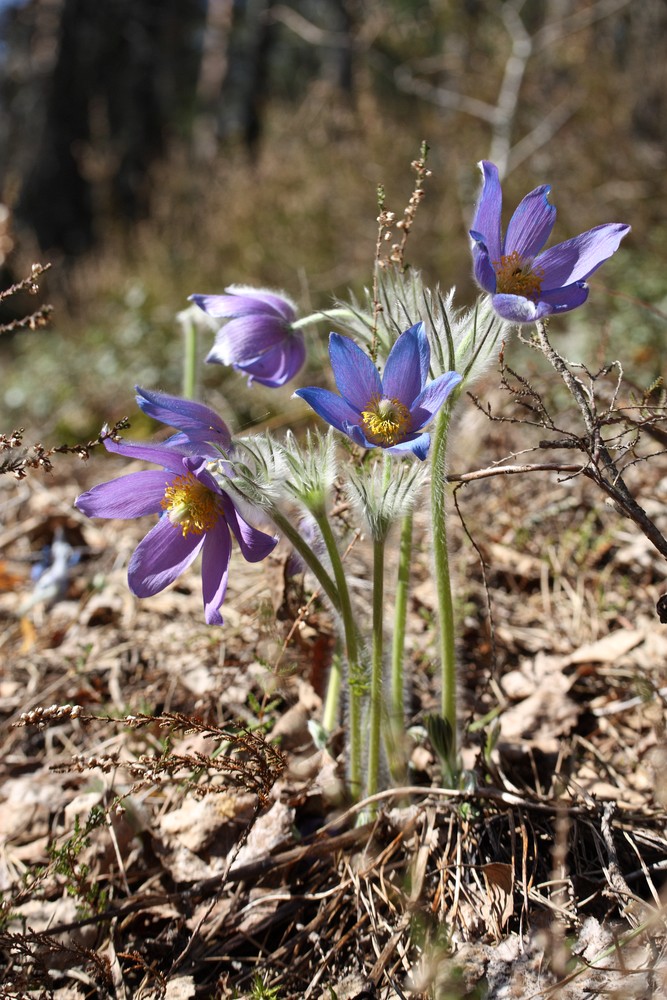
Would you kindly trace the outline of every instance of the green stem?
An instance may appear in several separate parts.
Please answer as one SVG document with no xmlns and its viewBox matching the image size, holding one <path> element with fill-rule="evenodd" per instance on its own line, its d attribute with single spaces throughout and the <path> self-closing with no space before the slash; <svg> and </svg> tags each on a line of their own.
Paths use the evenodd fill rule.
<svg viewBox="0 0 667 1000">
<path fill-rule="evenodd" d="M 362 756 L 361 749 L 361 719 L 362 697 L 360 686 L 360 680 L 363 672 L 359 657 L 356 625 L 354 619 L 347 580 L 336 542 L 328 517 L 324 513 L 315 517 L 325 542 L 333 570 L 340 601 L 339 611 L 342 619 L 345 638 L 348 666 L 350 710 L 350 779 L 351 793 L 355 799 L 360 795 L 361 789 Z"/>
<path fill-rule="evenodd" d="M 341 307 L 331 309 L 318 311 L 307 316 L 296 320 L 291 325 L 291 329 L 299 329 L 314 323 L 323 322 L 333 318 L 348 318 L 356 315 L 351 309 Z"/>
<path fill-rule="evenodd" d="M 322 725 L 327 734 L 332 733 L 336 727 L 338 720 L 338 713 L 343 674 L 341 658 L 337 652 L 333 657 L 329 675 L 328 683 L 323 712 Z"/>
<path fill-rule="evenodd" d="M 197 326 L 191 318 L 186 318 L 183 324 L 184 343 L 183 394 L 185 398 L 192 399 L 196 397 L 198 344 Z"/>
<path fill-rule="evenodd" d="M 432 438 L 431 494 L 432 512 L 432 540 L 438 613 L 442 687 L 442 715 L 450 730 L 451 742 L 450 762 L 454 770 L 456 758 L 457 725 L 455 644 L 454 639 L 454 617 L 447 540 L 447 509 L 446 453 L 448 432 L 452 404 L 450 400 L 450 405 L 441 409 Z"/>
<path fill-rule="evenodd" d="M 378 792 L 381 734 L 382 699 L 383 645 L 383 615 L 385 538 L 374 540 L 373 551 L 373 612 L 372 635 L 371 689 L 370 700 L 370 726 L 368 768 L 367 795 L 371 796 Z"/>
<path fill-rule="evenodd" d="M 403 667 L 407 612 L 412 549 L 413 516 L 411 512 L 404 516 L 401 531 L 394 617 L 394 630 L 392 646 L 391 685 L 391 713 L 392 721 L 398 737 L 403 727 L 404 719 L 404 671 Z"/>
<path fill-rule="evenodd" d="M 373 550 L 372 658 L 371 667 L 370 724 L 367 791 L 367 795 L 371 796 L 378 791 L 379 778 L 382 711 L 383 656 L 384 650 L 384 581 L 385 543 L 390 524 L 382 518 L 375 527 Z M 388 490 L 394 468 L 391 458 L 385 453 L 383 457 L 383 496 Z"/>
<path fill-rule="evenodd" d="M 273 507 L 270 512 L 271 518 L 278 529 L 289 541 L 315 576 L 326 595 L 337 612 L 341 614 L 341 599 L 336 585 L 320 561 L 315 555 L 308 544 L 281 511 Z"/>
<path fill-rule="evenodd" d="M 343 619 L 350 671 L 358 661 L 356 632 L 350 604 L 349 592 L 336 545 L 326 515 L 317 519 L 327 546 L 336 579 L 335 583 L 310 547 L 283 514 L 275 508 L 271 515 L 276 526 L 290 542 L 313 573 L 336 611 Z M 331 667 L 323 715 L 323 727 L 329 734 L 336 726 L 342 681 L 342 670 L 339 657 L 334 657 Z M 351 766 L 352 782 L 360 791 L 361 771 L 361 717 L 360 706 L 355 706 L 351 690 L 351 702 L 350 713 L 352 730 L 356 725 L 357 738 L 354 744 L 351 736 L 351 757 L 355 765 Z"/>
</svg>

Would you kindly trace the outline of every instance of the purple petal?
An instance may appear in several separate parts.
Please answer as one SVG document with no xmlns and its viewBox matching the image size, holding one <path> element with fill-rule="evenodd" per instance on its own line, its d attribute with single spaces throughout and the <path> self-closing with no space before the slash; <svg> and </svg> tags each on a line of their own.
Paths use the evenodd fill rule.
<svg viewBox="0 0 667 1000">
<path fill-rule="evenodd" d="M 347 421 L 341 429 L 346 434 L 359 446 L 369 449 L 380 447 L 379 445 L 368 440 L 364 433 L 362 428 L 359 424 L 355 424 Z"/>
<path fill-rule="evenodd" d="M 578 307 L 588 299 L 589 287 L 582 281 L 565 287 L 541 293 L 538 305 L 538 309 L 548 305 L 548 311 L 542 314 L 566 312 Z"/>
<path fill-rule="evenodd" d="M 289 324 L 296 318 L 296 310 L 290 300 L 279 296 L 266 290 L 232 285 L 225 290 L 230 294 L 220 295 L 193 294 L 188 298 L 213 318 L 233 318 L 263 314 L 284 319 Z"/>
<path fill-rule="evenodd" d="M 326 389 L 310 387 L 298 390 L 293 394 L 303 399 L 313 408 L 318 415 L 337 429 L 345 433 L 349 433 L 345 427 L 349 424 L 358 424 L 360 420 L 360 412 L 355 411 L 340 397 Z"/>
<path fill-rule="evenodd" d="M 193 562 L 204 541 L 204 535 L 190 534 L 184 537 L 180 527 L 172 523 L 165 514 L 139 544 L 130 561 L 128 571 L 128 581 L 131 592 L 141 598 L 153 596 L 169 585 Z"/>
<path fill-rule="evenodd" d="M 455 387 L 461 382 L 462 378 L 460 374 L 451 371 L 443 374 L 427 384 L 422 392 L 415 400 L 411 408 L 412 428 L 413 433 L 420 430 L 432 419 Z"/>
<path fill-rule="evenodd" d="M 297 374 L 305 360 L 306 353 L 302 335 L 297 333 L 289 336 L 285 341 L 266 353 L 261 357 L 250 362 L 235 366 L 249 376 L 251 382 L 256 381 L 268 387 L 277 387 L 283 385 Z"/>
<path fill-rule="evenodd" d="M 412 438 L 408 438 L 394 446 L 385 450 L 390 454 L 404 455 L 411 452 L 418 459 L 423 461 L 427 456 L 430 444 L 430 435 L 426 432 Z"/>
<path fill-rule="evenodd" d="M 207 467 L 209 462 L 209 458 L 199 455 L 189 455 L 183 459 L 183 463 L 184 471 L 192 473 L 207 489 L 216 494 L 221 495 L 222 491 L 217 481 L 209 471 Z"/>
<path fill-rule="evenodd" d="M 119 442 L 115 442 L 107 438 L 104 442 L 106 450 L 130 458 L 151 462 L 178 474 L 183 473 L 183 462 L 184 454 L 164 443 L 145 444 L 138 442 L 131 442 L 123 440 Z"/>
<path fill-rule="evenodd" d="M 385 397 L 398 400 L 409 407 L 421 391 L 427 378 L 430 361 L 430 349 L 424 328 L 424 324 L 420 322 L 401 334 L 393 345 L 387 360 L 382 380 L 382 393 Z"/>
<path fill-rule="evenodd" d="M 554 289 L 583 281 L 617 250 L 622 239 L 630 230 L 629 226 L 621 224 L 605 224 L 594 228 L 569 240 L 556 245 L 538 256 L 534 263 L 534 270 L 541 269 L 543 273 L 542 286 L 547 289 Z"/>
<path fill-rule="evenodd" d="M 250 525 L 237 511 L 230 497 L 223 490 L 222 495 L 222 504 L 228 526 L 235 535 L 244 558 L 250 562 L 258 562 L 265 558 L 274 548 L 278 539 Z"/>
<path fill-rule="evenodd" d="M 210 316 L 216 319 L 228 319 L 267 311 L 263 303 L 258 300 L 244 299 L 232 295 L 214 294 L 194 294 L 189 296 L 189 299 Z"/>
<path fill-rule="evenodd" d="M 483 187 L 476 208 L 471 229 L 480 234 L 487 249 L 491 261 L 499 260 L 502 255 L 501 221 L 502 201 L 502 192 L 497 168 L 494 164 L 483 160 L 479 165 L 483 174 Z"/>
<path fill-rule="evenodd" d="M 211 434 L 205 435 L 204 433 L 200 436 L 193 432 L 189 434 L 182 432 L 178 432 L 165 440 L 164 444 L 170 448 L 177 449 L 184 454 L 201 456 L 205 456 L 211 459 L 219 459 L 221 454 L 220 448 L 226 451 L 232 450 L 232 446 L 227 447 L 220 441 L 217 447 L 214 443 L 208 443 L 209 439 L 213 442 L 214 438 Z"/>
<path fill-rule="evenodd" d="M 550 235 L 556 220 L 556 208 L 549 203 L 547 196 L 551 190 L 549 185 L 544 185 L 535 189 L 523 198 L 513 215 L 509 224 L 504 245 L 504 254 L 508 255 L 517 251 L 522 258 L 532 258 L 541 250 Z"/>
<path fill-rule="evenodd" d="M 300 371 L 304 364 L 306 359 L 306 347 L 304 338 L 300 331 L 298 331 L 289 337 L 286 345 L 285 360 L 285 374 L 284 381 L 288 381 L 292 378 Z"/>
<path fill-rule="evenodd" d="M 206 623 L 210 625 L 223 625 L 223 620 L 220 610 L 223 603 L 227 587 L 229 565 L 231 554 L 231 541 L 228 526 L 221 520 L 212 531 L 208 532 L 204 542 L 201 568 L 202 578 L 202 588 Z"/>
<path fill-rule="evenodd" d="M 371 400 L 382 396 L 382 382 L 376 367 L 366 353 L 353 341 L 349 338 L 332 332 L 330 336 L 329 352 L 336 385 L 345 402 L 359 413 L 366 408 Z"/>
<path fill-rule="evenodd" d="M 536 303 L 522 296 L 507 294 L 492 295 L 492 305 L 497 314 L 507 321 L 517 324 L 536 322 L 546 311 L 539 312 Z"/>
<path fill-rule="evenodd" d="M 267 289 L 259 289 L 244 285 L 232 284 L 225 289 L 226 293 L 236 297 L 242 297 L 262 303 L 276 312 L 291 324 L 296 317 L 297 311 L 294 303 L 284 292 L 279 294 Z"/>
<path fill-rule="evenodd" d="M 135 386 L 137 403 L 144 413 L 161 422 L 185 432 L 191 441 L 217 442 L 223 449 L 229 449 L 231 445 L 231 437 L 228 427 L 219 415 L 203 404 L 190 400 L 172 396 L 165 393 L 143 389 Z M 171 445 L 175 444 L 172 438 Z"/>
<path fill-rule="evenodd" d="M 172 478 L 168 472 L 152 470 L 132 473 L 96 486 L 80 495 L 75 501 L 75 507 L 89 517 L 97 517 L 127 519 L 160 512 L 165 490 Z"/>
<path fill-rule="evenodd" d="M 217 333 L 215 343 L 206 360 L 227 365 L 241 364 L 253 361 L 283 342 L 290 332 L 290 326 L 281 318 L 267 315 L 255 314 L 251 316 L 231 320 Z"/>
<path fill-rule="evenodd" d="M 491 294 L 495 293 L 497 280 L 495 271 L 492 264 L 486 247 L 482 240 L 481 234 L 471 230 L 469 235 L 476 241 L 472 246 L 475 280 L 483 289 Z"/>
</svg>

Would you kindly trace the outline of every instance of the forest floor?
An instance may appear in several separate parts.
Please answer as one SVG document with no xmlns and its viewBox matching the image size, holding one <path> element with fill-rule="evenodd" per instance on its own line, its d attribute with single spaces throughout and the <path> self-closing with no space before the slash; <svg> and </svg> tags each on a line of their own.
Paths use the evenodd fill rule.
<svg viewBox="0 0 667 1000">
<path fill-rule="evenodd" d="M 287 551 L 252 567 L 234 551 L 223 628 L 205 626 L 196 567 L 160 596 L 139 603 L 126 588 L 127 561 L 148 523 L 87 521 L 71 505 L 80 490 L 128 470 L 117 458 L 81 463 L 68 455 L 48 474 L 0 480 L 0 776 L 0 944 L 3 998 L 275 998 L 279 1000 L 388 1000 L 392 998 L 666 997 L 667 743 L 667 628 L 656 617 L 656 603 L 667 588 L 665 561 L 580 477 L 560 482 L 554 473 L 496 477 L 471 484 L 456 495 L 472 545 L 452 505 L 452 553 L 457 595 L 462 758 L 470 777 L 463 790 L 445 789 L 422 719 L 439 705 L 433 591 L 426 517 L 416 516 L 415 582 L 409 607 L 410 742 L 404 749 L 405 779 L 382 795 L 376 816 L 345 799 L 342 729 L 325 750 L 315 747 L 307 723 L 317 719 L 334 645 L 334 623 L 325 605 L 310 598 L 314 582 L 286 576 Z M 57 600 L 34 603 L 30 567 L 59 535 L 80 556 Z M 368 548 L 359 538 L 347 560 L 359 616 L 369 611 Z M 645 506 L 660 520 L 667 486 L 648 464 L 637 467 L 634 484 Z M 501 453 L 495 430 L 477 413 L 458 443 L 484 438 L 487 456 Z"/>
</svg>

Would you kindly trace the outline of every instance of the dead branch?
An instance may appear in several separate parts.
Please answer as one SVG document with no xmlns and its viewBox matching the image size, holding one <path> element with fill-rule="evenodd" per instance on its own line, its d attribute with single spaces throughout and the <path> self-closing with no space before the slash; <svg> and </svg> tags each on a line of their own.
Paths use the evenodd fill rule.
<svg viewBox="0 0 667 1000">
<path fill-rule="evenodd" d="M 601 431 L 602 422 L 594 408 L 594 398 L 592 393 L 586 394 L 580 381 L 573 373 L 565 360 L 552 346 L 547 336 L 546 323 L 542 320 L 536 324 L 538 340 L 532 342 L 541 352 L 560 377 L 577 405 L 583 419 L 587 436 L 580 438 L 581 450 L 587 454 L 590 460 L 583 472 L 590 478 L 611 498 L 618 510 L 635 523 L 659 552 L 667 558 L 667 540 L 634 497 L 624 480 L 620 469 L 612 457 Z"/>
<path fill-rule="evenodd" d="M 0 454 L 11 451 L 15 454 L 0 461 L 0 475 L 11 474 L 20 480 L 26 477 L 28 470 L 40 469 L 46 472 L 51 472 L 53 468 L 52 457 L 56 454 L 76 454 L 83 462 L 88 459 L 92 450 L 103 444 L 105 440 L 117 441 L 121 431 L 127 429 L 130 425 L 127 417 L 123 417 L 111 427 L 105 425 L 97 437 L 84 443 L 69 445 L 63 444 L 46 449 L 40 442 L 24 447 L 23 437 L 24 429 L 20 428 L 14 430 L 10 435 L 0 434 Z"/>
</svg>

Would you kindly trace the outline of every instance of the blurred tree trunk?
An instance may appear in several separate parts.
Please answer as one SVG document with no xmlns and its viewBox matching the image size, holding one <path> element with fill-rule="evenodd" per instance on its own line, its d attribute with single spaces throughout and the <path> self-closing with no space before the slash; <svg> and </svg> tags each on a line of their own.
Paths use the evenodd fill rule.
<svg viewBox="0 0 667 1000">
<path fill-rule="evenodd" d="M 253 15 L 255 19 L 253 50 L 249 63 L 248 85 L 243 118 L 243 139 L 252 158 L 256 156 L 262 130 L 265 107 L 269 98 L 270 60 L 276 37 L 276 27 L 271 15 L 274 0 L 252 0 L 249 5 L 254 7 Z"/>
<path fill-rule="evenodd" d="M 3 196 L 12 204 L 17 225 L 33 233 L 43 254 L 75 256 L 89 248 L 109 225 L 136 220 L 150 212 L 152 165 L 165 155 L 175 135 L 192 142 L 195 160 L 212 162 L 222 138 L 238 136 L 254 159 L 258 154 L 268 102 L 280 99 L 294 103 L 304 99 L 312 78 L 326 79 L 334 89 L 350 94 L 353 80 L 353 27 L 350 0 L 295 0 L 291 5 L 273 0 L 31 0 L 6 16 L 3 33 L 9 57 L 0 67 L 0 87 L 5 107 L 2 128 L 6 141 L 0 155 Z"/>
<path fill-rule="evenodd" d="M 212 162 L 218 152 L 218 117 L 222 91 L 228 73 L 229 63 L 229 49 L 233 18 L 233 0 L 208 0 L 208 7 L 202 43 L 202 56 L 196 90 L 197 102 L 197 113 L 193 128 L 193 149 L 195 161 L 207 163 Z"/>
<path fill-rule="evenodd" d="M 150 167 L 165 151 L 171 136 L 189 123 L 195 97 L 200 55 L 198 48 L 206 7 L 205 0 L 35 0 L 15 17 L 31 24 L 28 58 L 35 75 L 26 82 L 32 93 L 32 119 L 13 126 L 19 142 L 23 179 L 15 210 L 17 221 L 32 228 L 43 251 L 60 250 L 67 255 L 79 254 L 95 241 L 98 226 L 107 225 L 115 218 L 134 220 L 148 213 L 150 198 Z M 31 58 L 35 44 L 48 49 L 49 42 L 53 51 L 51 72 L 45 72 Z M 50 38 L 42 28 L 45 18 L 51 21 Z"/>
<path fill-rule="evenodd" d="M 222 138 L 235 135 L 241 138 L 253 159 L 257 156 L 263 132 L 266 108 L 270 101 L 280 99 L 296 105 L 306 97 L 311 82 L 316 79 L 324 80 L 335 90 L 349 97 L 353 89 L 353 63 L 355 22 L 349 0 L 293 0 L 289 3 L 278 0 L 239 0 L 234 4 L 227 62 L 227 72 L 222 83 L 219 109 L 219 134 Z"/>
</svg>

